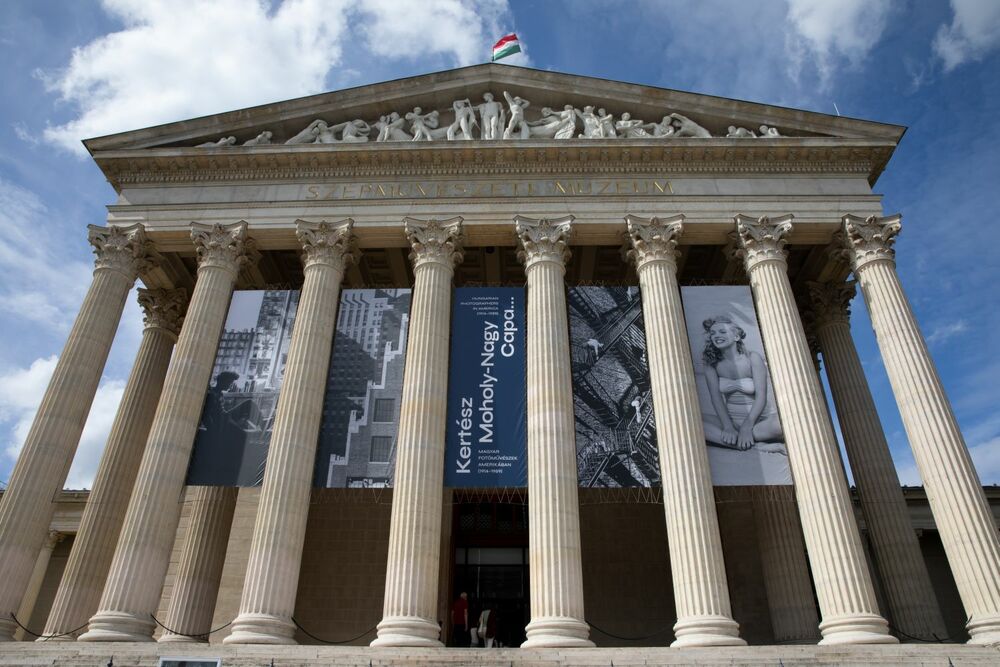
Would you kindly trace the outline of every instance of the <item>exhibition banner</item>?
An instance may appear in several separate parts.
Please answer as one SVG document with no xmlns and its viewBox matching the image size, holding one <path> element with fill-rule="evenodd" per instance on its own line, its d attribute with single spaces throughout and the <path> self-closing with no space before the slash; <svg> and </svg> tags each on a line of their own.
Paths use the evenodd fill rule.
<svg viewBox="0 0 1000 667">
<path fill-rule="evenodd" d="M 234 291 L 220 340 L 188 471 L 187 484 L 210 486 L 256 486 L 262 483 L 267 454 L 279 392 L 283 379 L 292 330 L 300 292 L 286 290 Z"/>
<path fill-rule="evenodd" d="M 331 357 L 315 466 L 314 486 L 331 488 L 367 488 L 392 486 L 395 462 L 397 430 L 402 392 L 411 291 L 407 289 L 342 289 Z"/>
<path fill-rule="evenodd" d="M 745 286 L 682 287 L 682 300 L 707 444 L 713 482 L 716 486 L 737 485 L 786 485 L 792 482 L 786 449 L 750 288 Z"/>
<path fill-rule="evenodd" d="M 638 287 L 577 286 L 568 289 L 568 301 L 579 486 L 613 488 L 659 486 L 660 478 L 641 300 Z"/>
<path fill-rule="evenodd" d="M 445 486 L 459 488 L 480 487 L 525 487 L 527 479 L 526 440 L 526 383 L 525 290 L 521 288 L 459 288 L 454 291 L 450 356 L 445 468 Z"/>
</svg>

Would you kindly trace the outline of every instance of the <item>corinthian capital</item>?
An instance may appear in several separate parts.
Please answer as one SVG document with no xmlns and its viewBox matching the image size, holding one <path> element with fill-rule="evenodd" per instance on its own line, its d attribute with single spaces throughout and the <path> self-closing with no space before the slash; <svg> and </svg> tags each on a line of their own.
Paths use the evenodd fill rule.
<svg viewBox="0 0 1000 667">
<path fill-rule="evenodd" d="M 66 534 L 58 531 L 49 531 L 45 543 L 44 548 L 50 551 L 54 550 L 56 546 L 63 541 L 67 536 Z"/>
<path fill-rule="evenodd" d="M 237 272 L 241 266 L 251 261 L 256 254 L 256 249 L 252 240 L 248 238 L 246 221 L 225 225 L 219 224 L 211 225 L 196 223 L 191 223 L 191 235 L 197 251 L 199 267 L 214 267 Z"/>
<path fill-rule="evenodd" d="M 114 226 L 102 227 L 94 225 L 88 225 L 88 239 L 93 247 L 95 255 L 95 270 L 103 269 L 116 271 L 123 274 L 131 281 L 135 280 L 138 274 L 151 266 L 154 253 L 151 245 L 146 238 L 144 228 L 140 222 L 129 226 Z"/>
<path fill-rule="evenodd" d="M 665 219 L 656 218 L 646 219 L 631 215 L 625 217 L 628 241 L 625 248 L 626 257 L 635 262 L 638 269 L 655 262 L 667 262 L 676 272 L 676 259 L 679 253 L 676 249 L 679 238 L 683 230 L 683 215 L 679 214 Z"/>
<path fill-rule="evenodd" d="M 573 216 L 569 215 L 555 220 L 543 219 L 538 220 L 515 215 L 515 228 L 520 246 L 518 257 L 528 268 L 540 262 L 554 262 L 564 266 L 571 254 L 568 248 L 568 243 L 571 236 Z"/>
<path fill-rule="evenodd" d="M 842 241 L 846 250 L 846 256 L 854 271 L 874 261 L 887 261 L 894 262 L 895 253 L 893 247 L 896 235 L 901 231 L 901 215 L 882 217 L 872 215 L 865 218 L 849 214 L 844 216 Z"/>
<path fill-rule="evenodd" d="M 183 289 L 149 289 L 139 288 L 138 293 L 138 301 L 144 315 L 143 320 L 146 328 L 159 328 L 167 331 L 176 338 L 179 332 L 187 306 L 187 292 Z"/>
<path fill-rule="evenodd" d="M 415 269 L 430 263 L 438 263 L 451 268 L 462 261 L 463 255 L 462 250 L 463 234 L 461 217 L 455 217 L 445 221 L 433 220 L 425 221 L 407 217 L 404 221 L 404 230 L 411 247 L 410 257 Z"/>
<path fill-rule="evenodd" d="M 849 324 L 850 312 L 850 303 L 856 293 L 856 280 L 840 282 L 807 282 L 809 298 L 808 309 L 811 315 L 814 326 L 818 329 L 833 324 Z"/>
<path fill-rule="evenodd" d="M 305 268 L 320 264 L 329 266 L 342 273 L 348 265 L 356 260 L 357 250 L 352 230 L 354 222 L 352 218 L 335 223 L 322 222 L 313 223 L 300 220 L 296 221 L 296 235 L 303 248 L 302 262 Z"/>
<path fill-rule="evenodd" d="M 732 235 L 734 242 L 732 253 L 735 257 L 742 259 L 748 273 L 756 266 L 764 262 L 773 261 L 786 262 L 785 246 L 787 242 L 784 238 L 792 228 L 793 215 L 789 214 L 774 218 L 763 216 L 756 219 L 741 214 L 734 217 L 736 231 Z"/>
</svg>

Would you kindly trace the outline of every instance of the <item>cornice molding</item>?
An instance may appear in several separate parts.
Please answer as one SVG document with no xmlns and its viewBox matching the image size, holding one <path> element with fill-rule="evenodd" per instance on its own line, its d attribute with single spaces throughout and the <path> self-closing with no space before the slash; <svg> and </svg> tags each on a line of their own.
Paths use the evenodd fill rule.
<svg viewBox="0 0 1000 667">
<path fill-rule="evenodd" d="M 233 148 L 223 153 L 191 148 L 126 150 L 94 154 L 94 158 L 116 190 L 128 185 L 333 179 L 337 178 L 459 176 L 481 175 L 516 176 L 563 174 L 626 174 L 649 173 L 846 174 L 865 175 L 871 182 L 891 155 L 892 147 L 879 143 L 852 140 L 792 138 L 769 140 L 766 145 L 731 139 L 677 139 L 666 141 L 597 141 L 568 145 L 551 141 L 524 141 L 516 147 L 487 142 L 418 143 L 414 146 L 392 143 L 351 146 L 310 145 Z"/>
</svg>

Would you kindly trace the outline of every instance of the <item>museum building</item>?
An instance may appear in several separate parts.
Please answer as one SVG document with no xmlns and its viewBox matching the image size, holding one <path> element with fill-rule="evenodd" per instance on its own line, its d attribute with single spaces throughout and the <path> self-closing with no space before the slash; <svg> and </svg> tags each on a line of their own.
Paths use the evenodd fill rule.
<svg viewBox="0 0 1000 667">
<path fill-rule="evenodd" d="M 38 639 L 60 647 L 157 640 L 160 653 L 199 641 L 206 656 L 246 644 L 322 644 L 414 648 L 469 642 L 452 628 L 452 603 L 464 591 L 474 609 L 497 614 L 496 643 L 532 649 L 607 647 L 728 647 L 729 653 L 785 644 L 859 646 L 946 642 L 1000 644 L 1000 493 L 982 486 L 895 268 L 893 243 L 902 226 L 873 190 L 905 127 L 588 77 L 486 64 L 328 93 L 86 140 L 85 145 L 117 193 L 104 226 L 90 226 L 95 274 L 0 504 L 0 641 Z M 146 326 L 91 492 L 62 491 L 126 301 L 136 283 Z M 924 487 L 902 489 L 850 329 L 850 304 L 862 294 Z M 850 487 L 832 419 L 837 419 L 855 488 Z M 17 664 L 16 645 L 0 643 L 0 664 Z"/>
</svg>

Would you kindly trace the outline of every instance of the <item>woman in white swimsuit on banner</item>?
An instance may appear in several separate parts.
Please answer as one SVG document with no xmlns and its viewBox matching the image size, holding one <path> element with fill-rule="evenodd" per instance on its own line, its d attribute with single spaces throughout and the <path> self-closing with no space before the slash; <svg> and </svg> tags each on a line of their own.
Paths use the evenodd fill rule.
<svg viewBox="0 0 1000 667">
<path fill-rule="evenodd" d="M 759 353 L 747 350 L 743 341 L 746 336 L 746 332 L 729 317 L 724 315 L 704 320 L 703 325 L 707 339 L 703 355 L 708 390 L 715 413 L 704 415 L 705 436 L 710 444 L 743 451 L 758 445 L 761 450 L 784 453 L 783 436 L 776 411 L 768 405 L 768 375 L 764 359 Z"/>
</svg>

